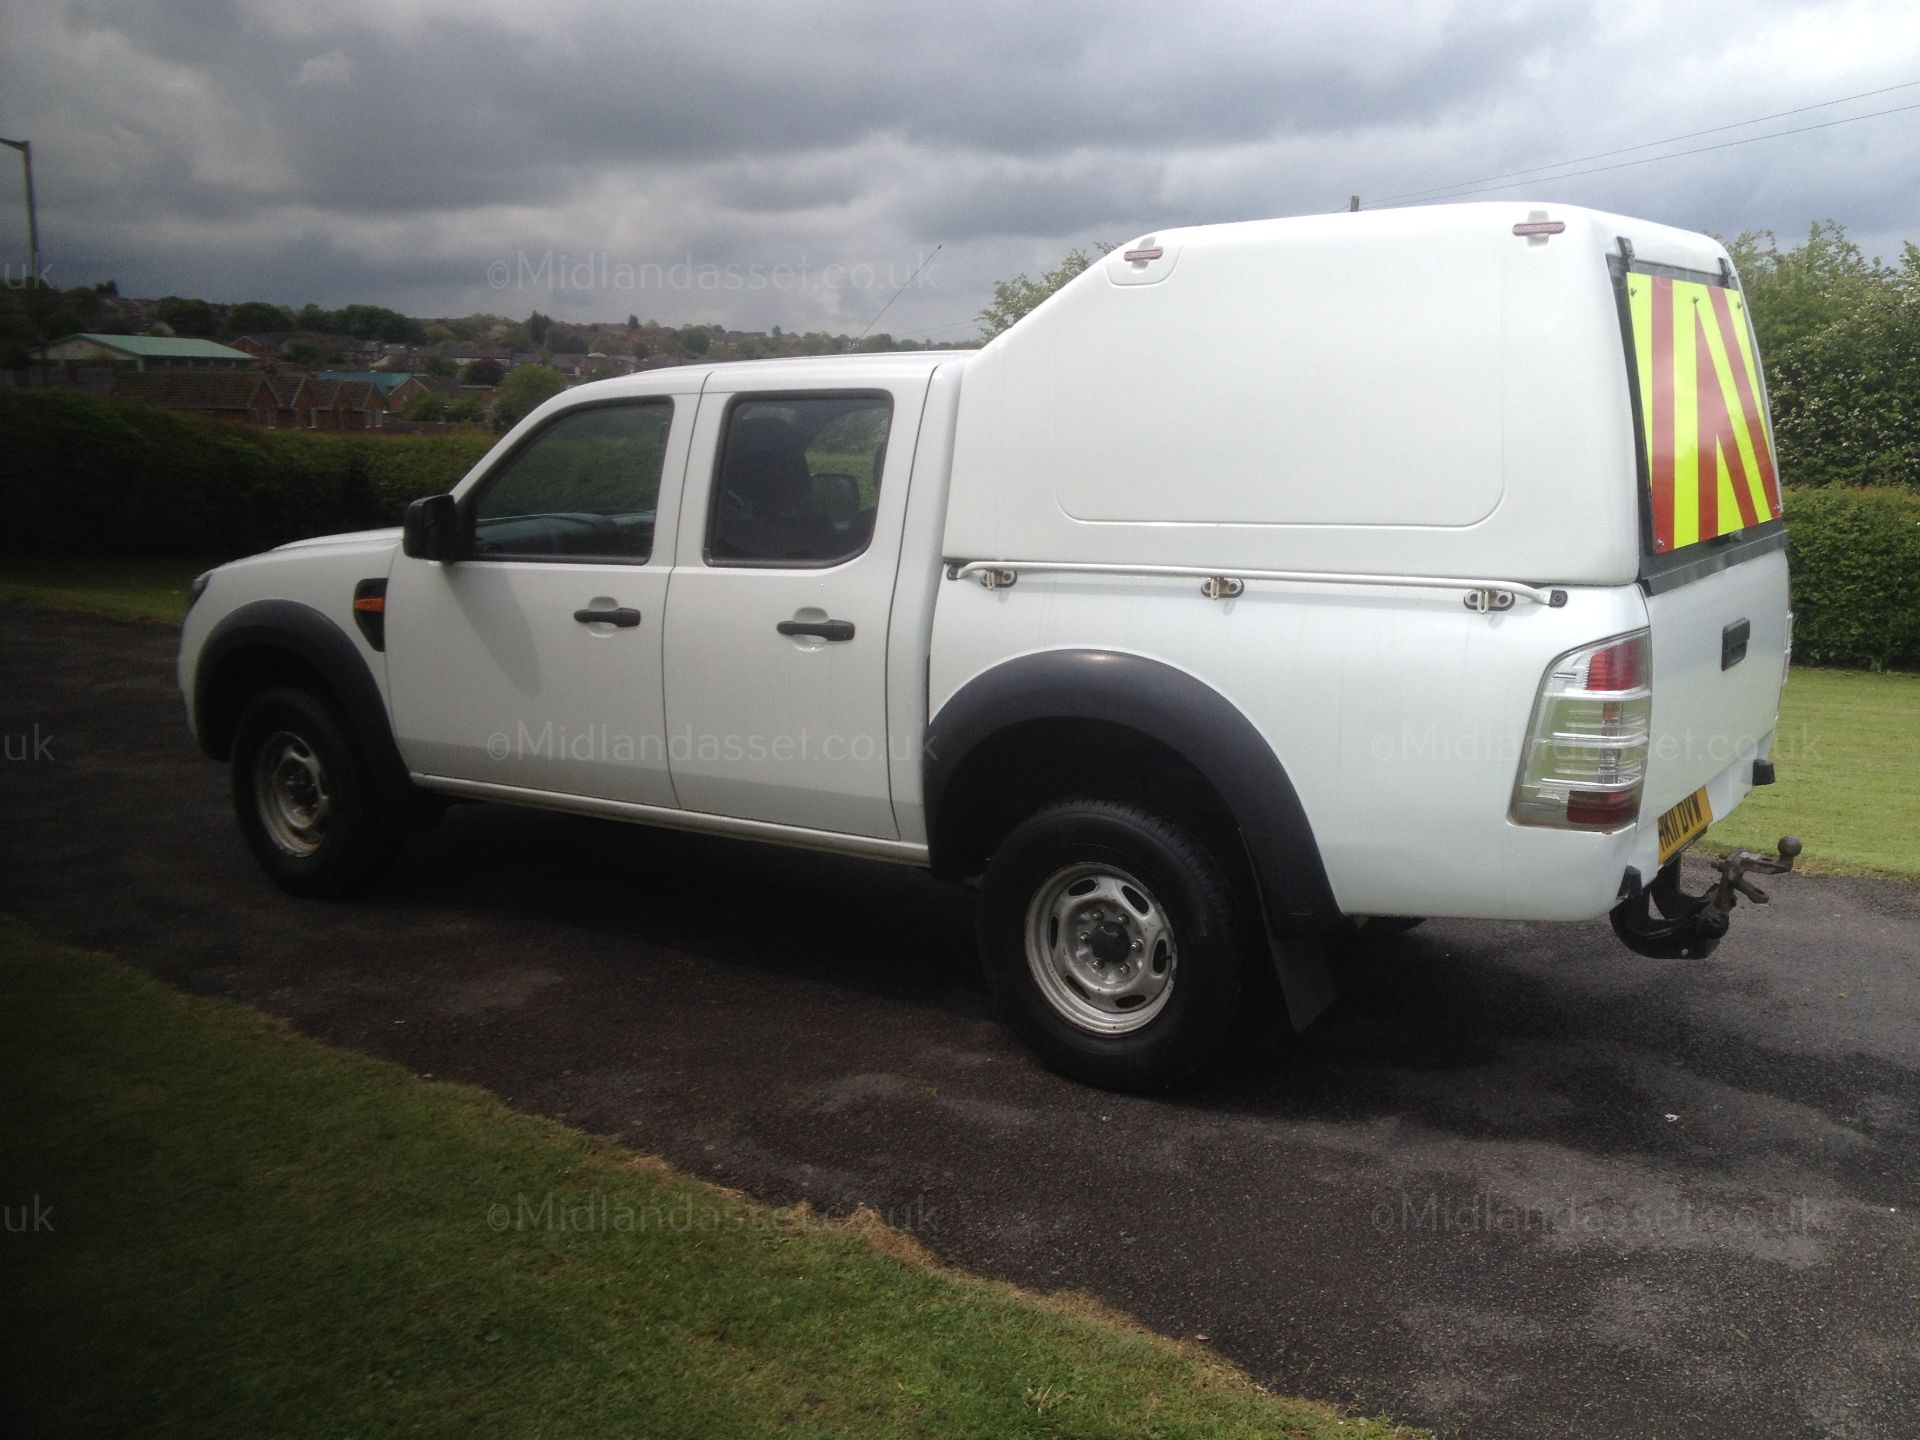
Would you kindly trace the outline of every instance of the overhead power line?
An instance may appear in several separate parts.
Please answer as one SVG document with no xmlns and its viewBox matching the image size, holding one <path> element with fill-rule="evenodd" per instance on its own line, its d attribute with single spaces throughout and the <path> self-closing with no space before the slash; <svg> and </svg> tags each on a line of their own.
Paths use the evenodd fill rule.
<svg viewBox="0 0 1920 1440">
<path fill-rule="evenodd" d="M 943 247 L 943 242 L 935 246 L 907 278 L 892 294 L 857 337 L 855 343 L 865 338 L 898 297 L 931 262 Z"/>
<path fill-rule="evenodd" d="M 1364 201 L 1365 205 L 1376 206 L 1429 198 L 1454 198 L 1507 187 L 1507 183 L 1532 178 L 1555 180 L 1673 159 L 1841 125 L 1920 108 L 1920 105 L 1905 105 L 1711 145 L 1582 170 L 1564 171 L 1564 167 L 1739 129 L 1777 119 L 1920 86 L 1920 79 L 1736 122 L 1515 171 Z"/>
<path fill-rule="evenodd" d="M 948 323 L 915 332 L 920 338 L 929 338 L 955 330 L 971 327 L 977 327 L 981 324 L 978 316 Z"/>
</svg>

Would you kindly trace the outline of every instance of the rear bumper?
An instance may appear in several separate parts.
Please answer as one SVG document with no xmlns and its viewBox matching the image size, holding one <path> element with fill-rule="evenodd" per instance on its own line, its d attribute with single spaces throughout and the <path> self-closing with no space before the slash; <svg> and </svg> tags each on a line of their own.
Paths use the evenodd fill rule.
<svg viewBox="0 0 1920 1440">
<path fill-rule="evenodd" d="M 1752 789 L 1755 762 L 1767 760 L 1771 753 L 1775 733 L 1771 729 L 1751 743 L 1729 747 L 1733 756 L 1703 783 L 1712 819 L 1717 822 L 1731 814 Z M 1634 843 L 1625 864 L 1649 879 L 1662 868 L 1658 822 L 1663 811 L 1644 806 L 1639 822 L 1632 832 Z M 1665 737 L 1656 737 L 1653 743 L 1657 750 Z"/>
<path fill-rule="evenodd" d="M 1577 831 L 1518 825 L 1507 819 L 1497 840 L 1469 857 L 1454 850 L 1436 855 L 1428 838 L 1393 871 L 1392 905 L 1348 905 L 1350 913 L 1402 914 L 1475 919 L 1585 922 L 1607 915 L 1623 897 L 1631 870 L 1649 884 L 1662 867 L 1658 826 L 1660 811 L 1647 806 L 1634 825 L 1610 832 Z M 1774 737 L 1771 730 L 1721 759 L 1705 785 L 1708 803 L 1716 821 L 1731 813 L 1751 790 L 1754 761 L 1768 758 Z"/>
</svg>

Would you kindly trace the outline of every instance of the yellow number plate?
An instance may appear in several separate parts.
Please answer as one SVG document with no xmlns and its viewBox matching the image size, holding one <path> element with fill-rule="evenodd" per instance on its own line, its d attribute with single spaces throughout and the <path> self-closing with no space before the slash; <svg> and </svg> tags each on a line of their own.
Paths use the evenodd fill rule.
<svg viewBox="0 0 1920 1440">
<path fill-rule="evenodd" d="M 1713 817 L 1706 789 L 1702 787 L 1660 816 L 1658 823 L 1660 864 L 1664 864 L 1711 825 Z"/>
</svg>

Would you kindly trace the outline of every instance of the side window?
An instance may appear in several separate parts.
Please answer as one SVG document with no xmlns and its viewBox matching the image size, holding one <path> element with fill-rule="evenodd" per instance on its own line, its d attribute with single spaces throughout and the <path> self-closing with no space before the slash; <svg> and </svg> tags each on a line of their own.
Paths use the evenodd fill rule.
<svg viewBox="0 0 1920 1440">
<path fill-rule="evenodd" d="M 871 539 L 892 411 L 892 400 L 884 394 L 818 394 L 746 397 L 735 401 L 729 412 L 717 471 L 708 528 L 707 559 L 714 565 L 788 565 L 818 567 L 841 563 L 862 553 Z"/>
<path fill-rule="evenodd" d="M 474 556 L 484 559 L 590 559 L 643 563 L 652 551 L 656 510 L 673 402 L 663 399 L 589 407 L 566 413 L 536 433 L 487 480 L 471 505 Z"/>
</svg>

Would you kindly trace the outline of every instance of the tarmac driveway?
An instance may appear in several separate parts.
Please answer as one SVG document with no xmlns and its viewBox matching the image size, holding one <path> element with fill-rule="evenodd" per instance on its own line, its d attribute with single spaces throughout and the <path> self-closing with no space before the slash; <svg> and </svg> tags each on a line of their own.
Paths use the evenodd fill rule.
<svg viewBox="0 0 1920 1440">
<path fill-rule="evenodd" d="M 903 869 L 537 814 L 468 807 L 407 852 L 384 894 L 351 908 L 288 899 L 259 877 L 226 813 L 225 772 L 191 750 L 171 678 L 173 635 L 163 630 L 0 607 L 0 907 L 59 937 L 111 949 L 187 990 L 240 997 L 327 1040 L 491 1089 L 515 1105 L 605 1133 L 771 1202 L 877 1208 L 952 1263 L 1033 1286 L 1091 1291 L 1163 1331 L 1208 1341 L 1277 1389 L 1353 1404 L 1458 1436 L 1915 1436 L 1920 1430 L 1920 891 L 1892 884 L 1789 877 L 1769 910 L 1743 909 L 1721 954 L 1704 963 L 1649 963 L 1621 950 L 1606 928 L 1431 922 L 1347 974 L 1344 1000 L 1303 1040 L 1173 1099 L 1120 1098 L 1043 1072 L 994 1020 L 971 955 L 971 895 Z M 448 1223 L 475 1224 L 506 1195 L 468 1196 Z"/>
</svg>

